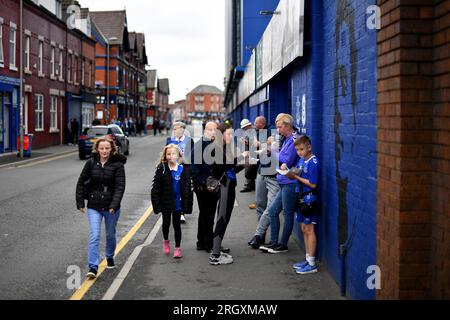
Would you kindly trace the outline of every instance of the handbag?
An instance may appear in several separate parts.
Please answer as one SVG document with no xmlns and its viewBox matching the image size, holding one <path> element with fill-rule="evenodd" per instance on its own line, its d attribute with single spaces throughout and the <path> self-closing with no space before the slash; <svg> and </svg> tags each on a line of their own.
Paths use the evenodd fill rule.
<svg viewBox="0 0 450 320">
<path fill-rule="evenodd" d="M 211 193 L 218 193 L 220 189 L 221 180 L 222 180 L 225 174 L 225 171 L 224 173 L 220 179 L 218 179 L 213 176 L 209 176 L 206 181 L 206 190 Z"/>
</svg>

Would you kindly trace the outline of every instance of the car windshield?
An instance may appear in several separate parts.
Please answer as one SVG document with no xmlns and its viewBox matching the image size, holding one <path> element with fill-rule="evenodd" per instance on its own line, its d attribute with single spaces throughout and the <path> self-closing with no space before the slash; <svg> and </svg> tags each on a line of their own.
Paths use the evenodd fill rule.
<svg viewBox="0 0 450 320">
<path fill-rule="evenodd" d="M 108 128 L 90 128 L 87 133 L 90 136 L 104 136 L 108 134 Z"/>
</svg>

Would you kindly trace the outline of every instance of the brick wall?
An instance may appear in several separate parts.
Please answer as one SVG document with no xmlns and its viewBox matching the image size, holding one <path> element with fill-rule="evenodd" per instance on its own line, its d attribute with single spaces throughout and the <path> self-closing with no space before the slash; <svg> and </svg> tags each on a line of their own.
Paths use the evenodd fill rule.
<svg viewBox="0 0 450 320">
<path fill-rule="evenodd" d="M 392 1 L 378 0 L 382 12 L 381 29 L 378 34 L 378 176 L 377 213 L 377 262 L 382 272 L 382 288 L 377 295 L 378 299 L 439 298 L 449 297 L 449 222 L 449 146 L 450 141 L 448 129 L 449 73 L 449 36 L 450 1 L 416 1 L 412 0 Z"/>
</svg>

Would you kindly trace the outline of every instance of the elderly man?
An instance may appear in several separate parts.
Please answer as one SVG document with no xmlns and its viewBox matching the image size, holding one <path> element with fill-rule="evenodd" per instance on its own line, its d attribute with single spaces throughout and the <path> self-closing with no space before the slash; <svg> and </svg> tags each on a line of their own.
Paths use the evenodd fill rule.
<svg viewBox="0 0 450 320">
<path fill-rule="evenodd" d="M 207 122 L 205 125 L 203 137 L 195 143 L 191 157 L 191 165 L 192 179 L 198 203 L 199 211 L 198 223 L 197 244 L 197 250 L 205 250 L 209 252 L 213 247 L 213 231 L 215 214 L 219 198 L 218 194 L 213 193 L 206 191 L 206 182 L 208 177 L 212 175 L 211 170 L 212 166 L 206 162 L 205 155 L 205 149 L 215 140 L 217 125 L 215 122 Z"/>
<path fill-rule="evenodd" d="M 245 151 L 249 151 L 255 140 L 256 136 L 255 130 L 251 122 L 247 119 L 243 119 L 240 124 L 241 129 L 244 130 L 244 135 L 243 142 L 245 145 Z M 251 192 L 255 190 L 255 181 L 257 173 L 257 164 L 247 164 L 245 170 L 246 183 L 244 187 L 240 192 L 243 193 Z"/>
</svg>

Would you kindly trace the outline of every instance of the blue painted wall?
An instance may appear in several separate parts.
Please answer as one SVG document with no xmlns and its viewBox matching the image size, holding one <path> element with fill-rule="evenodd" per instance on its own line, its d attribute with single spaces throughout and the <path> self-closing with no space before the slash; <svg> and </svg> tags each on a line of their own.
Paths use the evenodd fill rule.
<svg viewBox="0 0 450 320">
<path fill-rule="evenodd" d="M 258 14 L 262 10 L 274 11 L 277 7 L 279 3 L 279 0 L 242 0 L 242 8 L 243 14 L 242 18 L 243 22 L 242 41 L 242 58 L 243 56 L 242 62 L 244 66 L 247 65 L 252 53 L 251 47 L 252 48 L 256 47 L 266 28 L 271 19 L 270 15 L 266 16 Z"/>
<path fill-rule="evenodd" d="M 323 210 L 319 231 L 319 254 L 322 262 L 328 269 L 338 284 L 341 284 L 341 260 L 338 253 L 339 245 L 343 244 L 347 246 L 345 287 L 347 296 L 354 299 L 375 299 L 375 292 L 367 288 L 366 284 L 368 277 L 367 268 L 376 263 L 377 122 L 376 118 L 377 102 L 377 86 L 376 73 L 377 53 L 376 30 L 368 30 L 366 26 L 366 10 L 368 6 L 376 4 L 376 0 L 325 0 L 321 1 L 308 1 L 305 10 L 305 56 L 284 70 L 269 83 L 269 101 L 266 116 L 272 125 L 277 114 L 281 112 L 287 112 L 293 114 L 297 126 L 312 138 L 315 152 L 321 161 L 321 194 Z M 306 103 L 306 124 L 302 124 L 302 103 L 304 95 Z M 232 115 L 236 118 L 242 108 L 238 108 Z M 294 237 L 301 238 L 296 225 Z"/>
</svg>

